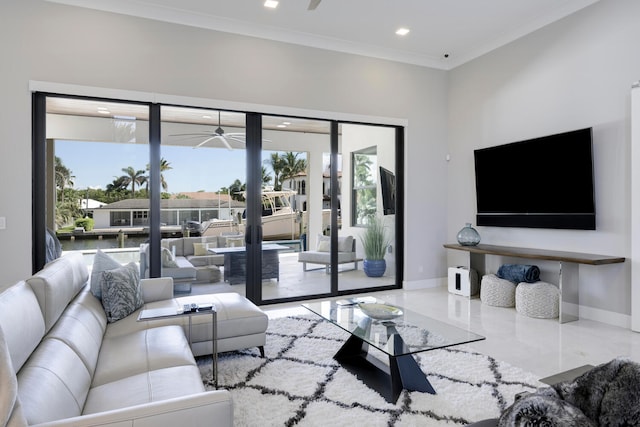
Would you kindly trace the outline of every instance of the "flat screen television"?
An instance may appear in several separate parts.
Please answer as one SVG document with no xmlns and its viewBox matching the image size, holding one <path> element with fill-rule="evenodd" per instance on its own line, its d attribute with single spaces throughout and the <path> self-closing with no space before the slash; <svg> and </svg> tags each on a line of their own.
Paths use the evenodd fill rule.
<svg viewBox="0 0 640 427">
<path fill-rule="evenodd" d="M 383 167 L 379 167 L 380 171 L 381 195 L 382 195 L 383 213 L 385 215 L 395 214 L 396 202 L 396 192 L 395 177 L 394 173 L 387 169 Z"/>
<path fill-rule="evenodd" d="M 592 140 L 592 128 L 578 130 L 487 148 L 474 150 L 477 212 L 476 225 L 485 226 L 595 230 L 595 209 Z"/>
</svg>

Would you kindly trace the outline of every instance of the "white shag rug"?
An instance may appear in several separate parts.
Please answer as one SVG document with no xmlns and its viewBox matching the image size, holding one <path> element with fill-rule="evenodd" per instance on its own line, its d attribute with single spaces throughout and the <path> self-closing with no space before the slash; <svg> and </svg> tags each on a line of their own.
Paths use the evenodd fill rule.
<svg viewBox="0 0 640 427">
<path fill-rule="evenodd" d="M 414 356 L 436 391 L 436 395 L 425 393 L 403 391 L 396 404 L 391 404 L 334 361 L 332 357 L 350 335 L 314 314 L 270 319 L 265 349 L 265 358 L 261 358 L 257 348 L 220 354 L 218 362 L 218 387 L 230 390 L 234 403 L 234 426 L 283 426 L 445 426 L 466 425 L 483 419 L 496 417 L 513 402 L 515 395 L 524 391 L 532 391 L 544 385 L 532 374 L 462 346 L 419 353 Z M 211 356 L 197 358 L 206 388 L 211 391 Z"/>
</svg>

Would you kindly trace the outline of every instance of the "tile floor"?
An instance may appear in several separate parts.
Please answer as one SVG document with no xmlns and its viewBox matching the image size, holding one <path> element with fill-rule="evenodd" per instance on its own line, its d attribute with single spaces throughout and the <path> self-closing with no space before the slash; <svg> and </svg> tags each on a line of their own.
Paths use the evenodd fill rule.
<svg viewBox="0 0 640 427">
<path fill-rule="evenodd" d="M 463 328 L 467 328 L 488 339 L 468 345 L 480 352 L 532 372 L 542 378 L 585 365 L 595 365 L 606 362 L 615 357 L 624 356 L 640 362 L 640 334 L 629 330 L 589 320 L 582 320 L 561 324 L 555 319 L 535 319 L 520 315 L 512 308 L 491 307 L 481 303 L 478 298 L 472 299 L 448 293 L 446 287 L 432 289 L 380 291 L 370 294 L 385 301 Z M 274 298 L 329 291 L 328 278 L 323 269 L 302 273 L 302 266 L 297 261 L 297 255 L 293 253 L 281 256 L 280 281 L 263 281 L 263 297 Z M 360 266 L 359 270 L 340 272 L 340 285 L 342 289 L 377 285 L 364 275 Z M 222 282 L 217 284 L 194 285 L 192 293 L 233 292 L 244 294 L 244 285 L 229 285 Z M 294 313 L 309 313 L 298 302 L 263 306 L 270 316 L 279 316 Z M 390 284 L 389 280 L 383 280 L 379 284 Z"/>
<path fill-rule="evenodd" d="M 640 334 L 629 330 L 588 320 L 580 320 L 559 325 L 558 320 L 528 318 L 517 313 L 515 309 L 493 307 L 482 304 L 479 299 L 470 299 L 448 293 L 445 287 L 428 289 L 407 291 L 403 290 L 383 291 L 370 294 L 387 302 L 409 309 L 485 336 L 486 340 L 468 345 L 480 352 L 532 372 L 542 378 L 588 364 L 595 365 L 606 362 L 615 357 L 624 356 L 640 362 Z M 298 303 L 263 306 L 264 310 L 273 317 L 297 313 L 309 313 Z"/>
</svg>

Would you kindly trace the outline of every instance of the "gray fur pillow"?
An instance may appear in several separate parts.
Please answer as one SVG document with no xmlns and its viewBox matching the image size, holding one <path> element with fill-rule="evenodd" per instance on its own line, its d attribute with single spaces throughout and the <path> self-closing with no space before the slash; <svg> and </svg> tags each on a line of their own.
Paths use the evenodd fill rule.
<svg viewBox="0 0 640 427">
<path fill-rule="evenodd" d="M 581 410 L 560 398 L 552 388 L 548 387 L 539 389 L 536 393 L 532 393 L 524 396 L 517 400 L 508 408 L 502 414 L 498 423 L 498 427 L 523 427 L 527 426 L 564 427 L 594 427 L 597 425 L 586 417 Z"/>
<path fill-rule="evenodd" d="M 129 315 L 139 308 L 144 304 L 140 285 L 138 268 L 134 262 L 132 262 L 116 269 L 103 271 L 100 278 L 100 285 L 102 293 L 102 303 L 109 323 L 115 322 Z"/>
</svg>

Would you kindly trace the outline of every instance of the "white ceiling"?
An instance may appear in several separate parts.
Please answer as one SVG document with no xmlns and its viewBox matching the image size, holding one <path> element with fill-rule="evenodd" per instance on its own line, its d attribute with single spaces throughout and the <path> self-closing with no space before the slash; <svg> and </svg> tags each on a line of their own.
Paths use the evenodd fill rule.
<svg viewBox="0 0 640 427">
<path fill-rule="evenodd" d="M 316 10 L 307 11 L 309 0 L 280 0 L 277 9 L 268 9 L 263 6 L 264 0 L 47 0 L 55 2 L 233 33 L 414 64 L 441 69 L 451 69 L 575 12 L 600 0 L 322 0 Z M 394 33 L 400 27 L 410 28 L 410 33 L 402 38 Z"/>
</svg>

